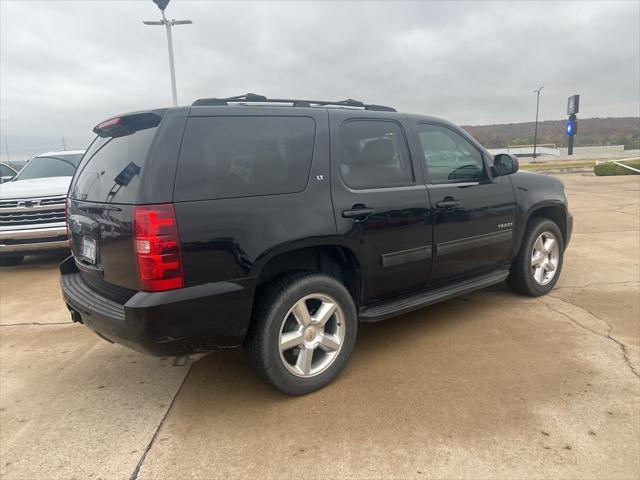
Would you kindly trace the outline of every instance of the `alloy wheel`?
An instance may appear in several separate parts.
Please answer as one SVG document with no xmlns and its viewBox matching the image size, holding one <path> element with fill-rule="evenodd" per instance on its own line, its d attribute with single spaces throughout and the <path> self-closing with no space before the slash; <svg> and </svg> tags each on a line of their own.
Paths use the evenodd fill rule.
<svg viewBox="0 0 640 480">
<path fill-rule="evenodd" d="M 314 377 L 327 369 L 337 358 L 345 338 L 345 327 L 344 314 L 338 302 L 330 296 L 325 294 L 315 293 L 306 296 L 296 302 L 286 315 L 281 325 L 278 341 L 280 358 L 287 370 L 294 375 L 300 377 Z"/>
<path fill-rule="evenodd" d="M 560 256 L 560 250 L 559 243 L 554 234 L 549 231 L 545 231 L 539 235 L 534 243 L 531 255 L 531 273 L 535 281 L 540 285 L 546 285 L 553 279 L 556 273 Z"/>
</svg>

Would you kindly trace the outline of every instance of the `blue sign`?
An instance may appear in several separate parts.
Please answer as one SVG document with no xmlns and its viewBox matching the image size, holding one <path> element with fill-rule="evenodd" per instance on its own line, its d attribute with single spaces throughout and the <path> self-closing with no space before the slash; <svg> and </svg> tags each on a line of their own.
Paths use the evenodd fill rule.
<svg viewBox="0 0 640 480">
<path fill-rule="evenodd" d="M 572 120 L 568 120 L 567 124 L 566 125 L 566 134 L 570 136 L 574 134 L 574 124 Z"/>
</svg>

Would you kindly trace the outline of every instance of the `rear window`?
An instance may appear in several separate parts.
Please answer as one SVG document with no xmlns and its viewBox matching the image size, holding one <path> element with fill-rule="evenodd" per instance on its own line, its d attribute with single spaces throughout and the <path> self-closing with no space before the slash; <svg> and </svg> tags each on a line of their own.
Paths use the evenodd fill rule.
<svg viewBox="0 0 640 480">
<path fill-rule="evenodd" d="M 142 168 L 150 146 L 157 129 L 155 127 L 137 131 L 129 135 L 118 137 L 97 137 L 86 153 L 71 191 L 71 197 L 76 199 L 110 203 L 133 203 Z"/>
<path fill-rule="evenodd" d="M 306 187 L 311 163 L 315 133 L 315 122 L 309 117 L 260 116 L 256 117 L 193 117 L 189 119 L 182 144 L 176 180 L 175 201 L 181 201 L 253 196 L 300 192 Z"/>
<path fill-rule="evenodd" d="M 23 180 L 43 178 L 56 177 L 73 176 L 82 157 L 82 154 L 59 154 L 48 156 L 38 156 L 29 161 L 21 171 L 15 180 Z"/>
</svg>

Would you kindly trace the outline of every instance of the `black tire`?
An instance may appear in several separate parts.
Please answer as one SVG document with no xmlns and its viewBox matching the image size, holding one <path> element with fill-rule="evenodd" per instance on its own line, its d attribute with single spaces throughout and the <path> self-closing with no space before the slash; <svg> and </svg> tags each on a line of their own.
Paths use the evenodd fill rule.
<svg viewBox="0 0 640 480">
<path fill-rule="evenodd" d="M 564 243 L 561 231 L 555 222 L 545 218 L 532 218 L 527 226 L 520 250 L 511 267 L 511 271 L 506 283 L 517 293 L 534 297 L 544 295 L 553 289 L 560 276 L 563 264 L 564 250 Z M 549 282 L 543 285 L 538 282 L 533 278 L 531 260 L 534 244 L 539 236 L 545 232 L 551 232 L 557 241 L 559 249 L 559 254 L 555 274 Z"/>
<path fill-rule="evenodd" d="M 3 256 L 1 257 L 0 258 L 0 266 L 15 266 L 21 264 L 24 258 L 24 256 Z"/>
<path fill-rule="evenodd" d="M 258 378 L 285 394 L 292 395 L 303 395 L 319 389 L 333 381 L 340 373 L 348 361 L 354 347 L 358 326 L 356 309 L 352 297 L 342 283 L 333 277 L 322 274 L 300 272 L 282 277 L 268 286 L 262 294 L 255 309 L 251 324 L 243 346 L 244 355 L 248 365 Z M 311 377 L 296 376 L 288 370 L 280 353 L 279 342 L 280 332 L 288 313 L 298 301 L 309 295 L 318 293 L 330 296 L 340 307 L 344 321 L 344 337 L 335 357 L 326 369 Z"/>
</svg>

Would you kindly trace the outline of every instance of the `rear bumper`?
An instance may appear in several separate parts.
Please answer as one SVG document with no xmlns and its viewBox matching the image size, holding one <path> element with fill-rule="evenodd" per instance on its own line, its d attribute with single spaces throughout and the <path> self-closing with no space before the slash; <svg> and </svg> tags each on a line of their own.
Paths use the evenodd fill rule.
<svg viewBox="0 0 640 480">
<path fill-rule="evenodd" d="M 10 230 L 0 230 L 0 254 L 10 254 L 33 253 L 70 248 L 67 236 L 66 225 L 63 223 L 39 227 L 17 228 Z"/>
<path fill-rule="evenodd" d="M 75 266 L 72 256 L 61 264 L 61 286 L 64 299 L 74 321 L 82 323 L 107 340 L 124 345 L 141 352 L 157 356 L 175 356 L 212 351 L 221 348 L 236 346 L 241 344 L 248 329 L 251 307 L 252 282 L 218 282 L 164 292 L 137 292 L 124 305 L 103 296 L 91 289 L 85 282 Z"/>
</svg>

